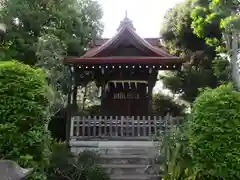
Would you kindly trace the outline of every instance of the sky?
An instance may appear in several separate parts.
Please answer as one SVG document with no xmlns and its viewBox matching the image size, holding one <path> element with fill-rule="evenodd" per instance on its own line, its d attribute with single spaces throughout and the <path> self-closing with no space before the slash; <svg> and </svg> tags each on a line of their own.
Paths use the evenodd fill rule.
<svg viewBox="0 0 240 180">
<path fill-rule="evenodd" d="M 104 24 L 104 31 L 103 36 L 108 38 L 114 36 L 121 20 L 125 17 L 125 11 L 127 11 L 128 17 L 132 20 L 137 32 L 140 36 L 145 38 L 148 37 L 159 37 L 159 33 L 161 25 L 164 15 L 168 9 L 174 7 L 174 5 L 184 0 L 96 0 L 102 5 L 103 11 L 103 18 L 102 20 Z"/>
</svg>

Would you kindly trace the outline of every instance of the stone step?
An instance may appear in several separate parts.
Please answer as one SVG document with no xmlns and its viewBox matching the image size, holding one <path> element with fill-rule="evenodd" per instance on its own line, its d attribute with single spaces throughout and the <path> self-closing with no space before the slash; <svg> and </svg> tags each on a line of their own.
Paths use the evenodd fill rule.
<svg viewBox="0 0 240 180">
<path fill-rule="evenodd" d="M 145 175 L 139 174 L 141 175 L 131 175 L 115 176 L 116 175 L 111 176 L 111 180 L 157 180 L 161 179 L 161 176 L 155 175 L 156 176 L 152 175 Z"/>
<path fill-rule="evenodd" d="M 140 174 L 151 175 L 155 175 L 159 173 L 159 167 L 155 165 L 139 164 L 102 164 L 102 167 L 106 169 L 109 174 L 117 175 L 120 176 L 125 174 L 134 175 Z"/>
<path fill-rule="evenodd" d="M 104 164 L 152 164 L 156 162 L 155 159 L 156 158 L 150 158 L 144 155 L 102 155 L 101 158 L 101 162 Z"/>
<path fill-rule="evenodd" d="M 100 155 L 144 155 L 150 158 L 152 158 L 156 156 L 157 154 L 157 150 L 154 148 L 146 148 L 142 147 L 136 148 L 137 147 L 132 148 L 128 148 L 128 147 L 126 148 L 100 148 L 99 151 Z"/>
</svg>

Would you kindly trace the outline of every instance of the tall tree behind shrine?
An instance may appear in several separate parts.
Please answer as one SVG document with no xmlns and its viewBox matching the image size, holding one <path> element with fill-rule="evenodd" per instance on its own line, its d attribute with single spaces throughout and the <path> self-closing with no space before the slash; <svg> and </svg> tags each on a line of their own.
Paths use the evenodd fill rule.
<svg viewBox="0 0 240 180">
<path fill-rule="evenodd" d="M 220 54 L 225 54 L 226 59 L 230 62 L 231 73 L 229 73 L 232 80 L 238 89 L 240 89 L 240 72 L 238 58 L 237 58 L 239 46 L 240 36 L 239 38 L 240 30 L 240 0 L 227 0 L 209 1 L 195 0 L 195 6 L 192 11 L 192 15 L 193 21 L 192 25 L 194 32 L 197 36 L 205 39 L 206 43 L 213 47 L 215 47 L 217 52 Z M 209 31 L 209 26 L 214 27 L 214 31 Z"/>
<path fill-rule="evenodd" d="M 182 98 L 188 101 L 194 101 L 199 92 L 198 88 L 210 87 L 214 88 L 218 85 L 223 81 L 225 82 L 229 80 L 228 72 L 227 70 L 228 64 L 227 60 L 217 56 L 216 50 L 216 46 L 210 46 L 208 41 L 203 37 L 197 35 L 192 27 L 194 21 L 191 16 L 193 11 L 196 6 L 198 6 L 198 1 L 193 4 L 193 0 L 186 0 L 183 2 L 178 4 L 173 8 L 168 11 L 165 16 L 165 19 L 162 25 L 161 36 L 162 34 L 163 41 L 168 50 L 174 54 L 184 57 L 187 62 L 184 67 L 183 71 L 176 72 L 168 74 L 162 77 L 165 86 L 173 91 L 173 93 L 181 94 Z M 220 28 L 216 28 L 216 26 L 213 22 L 213 24 L 209 24 L 206 28 L 209 33 L 216 38 L 221 40 L 222 36 L 222 32 Z M 203 17 L 208 12 L 202 12 Z"/>
<path fill-rule="evenodd" d="M 54 0 L 46 1 L 38 0 L 34 1 L 28 0 L 23 1 L 19 0 L 13 0 L 9 1 L 3 1 L 2 7 L 0 10 L 0 21 L 6 24 L 7 28 L 7 34 L 5 39 L 8 43 L 9 47 L 6 53 L 6 58 L 14 58 L 29 64 L 35 64 L 37 60 L 36 54 L 38 41 L 41 36 L 49 33 L 54 35 L 64 42 L 67 46 L 67 55 L 72 56 L 79 56 L 83 54 L 84 50 L 92 39 L 101 35 L 103 27 L 100 21 L 102 16 L 102 12 L 99 4 L 91 0 L 68 0 L 60 1 Z"/>
</svg>

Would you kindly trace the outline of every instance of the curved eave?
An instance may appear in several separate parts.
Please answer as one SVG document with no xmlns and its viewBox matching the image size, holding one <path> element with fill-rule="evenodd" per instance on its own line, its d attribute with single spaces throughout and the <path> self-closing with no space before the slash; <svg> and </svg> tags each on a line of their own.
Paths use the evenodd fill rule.
<svg viewBox="0 0 240 180">
<path fill-rule="evenodd" d="M 80 57 L 82 58 L 65 58 L 64 62 L 65 61 L 67 63 L 86 64 L 174 64 L 180 64 L 184 63 L 183 59 L 178 57 L 100 57 L 84 58 Z"/>
</svg>

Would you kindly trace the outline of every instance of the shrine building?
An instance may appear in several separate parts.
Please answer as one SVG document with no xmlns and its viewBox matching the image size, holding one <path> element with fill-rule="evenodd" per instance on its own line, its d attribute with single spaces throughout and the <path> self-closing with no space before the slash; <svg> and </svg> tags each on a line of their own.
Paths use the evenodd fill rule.
<svg viewBox="0 0 240 180">
<path fill-rule="evenodd" d="M 157 147 L 160 135 L 174 125 L 180 124 L 184 118 L 180 117 L 172 117 L 169 113 L 164 117 L 159 117 L 156 115 L 152 115 L 152 92 L 156 82 L 159 70 L 179 70 L 182 65 L 182 59 L 169 54 L 161 44 L 159 38 L 141 38 L 136 32 L 131 20 L 126 16 L 120 24 L 115 36 L 109 39 L 96 39 L 86 53 L 80 57 L 66 58 L 65 61 L 70 67 L 74 80 L 73 86 L 69 95 L 69 104 L 71 105 L 67 128 L 66 129 L 71 131 L 66 133 L 70 148 L 72 152 L 77 154 L 86 150 L 97 152 L 101 157 L 103 166 L 109 174 L 111 179 L 116 180 L 154 180 L 160 179 L 163 173 L 155 160 L 159 156 Z M 101 103 L 100 114 L 87 116 L 70 111 L 77 103 L 77 99 L 79 92 L 79 88 L 86 77 L 93 78 L 99 88 Z"/>
<path fill-rule="evenodd" d="M 82 72 L 91 72 L 93 75 L 101 91 L 101 110 L 100 114 L 106 116 L 146 116 L 151 115 L 152 109 L 152 92 L 156 82 L 159 69 L 160 70 L 176 70 L 181 68 L 182 62 L 181 58 L 169 54 L 161 44 L 159 38 L 142 38 L 137 34 L 135 29 L 131 20 L 126 16 L 118 27 L 116 35 L 109 39 L 98 39 L 94 41 L 86 53 L 82 57 L 66 58 L 65 62 L 72 67 L 74 76 L 75 78 L 73 91 L 71 95 L 73 104 L 76 103 L 77 95 L 77 88 L 81 80 L 80 76 Z"/>
</svg>

